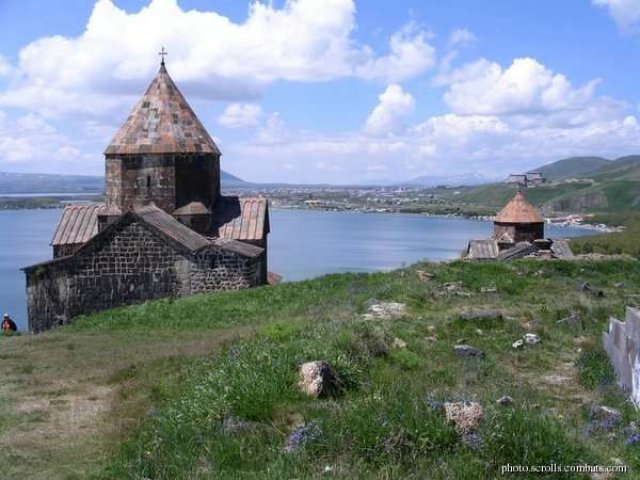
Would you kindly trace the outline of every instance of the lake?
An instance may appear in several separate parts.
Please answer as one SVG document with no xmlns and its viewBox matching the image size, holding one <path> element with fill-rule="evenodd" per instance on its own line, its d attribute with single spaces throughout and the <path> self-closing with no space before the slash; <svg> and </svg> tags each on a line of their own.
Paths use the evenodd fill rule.
<svg viewBox="0 0 640 480">
<path fill-rule="evenodd" d="M 393 269 L 425 259 L 437 261 L 453 259 L 459 256 L 469 239 L 487 238 L 492 232 L 492 222 L 453 218 L 431 217 L 417 215 L 299 210 L 274 210 L 270 214 L 272 232 L 269 237 L 269 269 L 283 276 L 286 282 L 310 278 L 329 273 L 346 272 L 367 272 Z M 0 239 L 0 309 L 11 314 L 21 330 L 26 328 L 25 280 L 20 268 L 50 259 L 52 254 L 49 244 L 62 211 L 57 209 L 0 211 L 0 224 L 2 228 Z M 546 236 L 563 238 L 593 234 L 592 230 L 563 227 L 546 226 Z"/>
</svg>

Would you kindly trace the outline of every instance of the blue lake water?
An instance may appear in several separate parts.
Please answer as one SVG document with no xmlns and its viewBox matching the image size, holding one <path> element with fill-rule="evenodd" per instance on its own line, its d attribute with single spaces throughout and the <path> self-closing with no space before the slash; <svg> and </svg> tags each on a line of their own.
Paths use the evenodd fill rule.
<svg viewBox="0 0 640 480">
<path fill-rule="evenodd" d="M 271 210 L 271 233 L 269 239 L 269 269 L 283 276 L 286 282 L 310 278 L 325 274 L 350 271 L 363 272 L 393 269 L 425 259 L 437 261 L 458 258 L 469 239 L 489 237 L 492 230 L 491 222 L 460 219 L 397 214 L 379 214 L 348 212 L 330 212 L 307 210 Z M 21 330 L 26 328 L 25 279 L 19 268 L 50 259 L 52 254 L 49 244 L 62 210 L 28 210 L 0 211 L 0 309 L 11 314 Z M 561 227 L 546 227 L 546 236 L 562 238 L 592 234 L 591 230 Z"/>
</svg>

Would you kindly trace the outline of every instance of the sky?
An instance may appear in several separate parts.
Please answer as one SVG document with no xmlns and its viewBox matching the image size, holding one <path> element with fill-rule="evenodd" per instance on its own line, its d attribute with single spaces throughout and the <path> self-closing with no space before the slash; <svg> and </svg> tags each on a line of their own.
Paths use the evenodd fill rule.
<svg viewBox="0 0 640 480">
<path fill-rule="evenodd" d="M 102 175 L 104 171 L 104 149 L 157 72 L 162 46 L 169 52 L 166 61 L 168 71 L 222 151 L 222 169 L 252 182 L 330 183 L 339 184 L 395 182 L 420 176 L 443 177 L 472 174 L 495 179 L 570 156 L 595 155 L 612 158 L 640 152 L 640 0 L 291 0 L 65 0 L 64 4 L 43 0 L 0 0 L 0 171 Z"/>
</svg>

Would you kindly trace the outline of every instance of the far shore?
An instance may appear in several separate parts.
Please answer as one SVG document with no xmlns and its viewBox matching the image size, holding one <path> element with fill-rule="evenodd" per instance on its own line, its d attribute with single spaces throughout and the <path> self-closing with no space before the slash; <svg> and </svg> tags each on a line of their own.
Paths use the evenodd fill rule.
<svg viewBox="0 0 640 480">
<path fill-rule="evenodd" d="M 0 194 L 0 210 L 27 210 L 60 209 L 69 203 L 86 202 L 100 202 L 104 198 L 102 194 L 92 193 L 71 192 L 67 193 L 40 193 Z M 271 208 L 287 210 L 306 210 L 329 211 L 337 212 L 401 214 L 445 218 L 459 218 L 480 221 L 494 221 L 494 215 L 477 214 L 472 208 L 466 207 L 468 211 L 455 211 L 456 207 L 436 208 L 432 209 L 426 208 L 415 211 L 405 211 L 401 208 L 370 208 L 352 207 L 348 205 L 340 206 L 334 206 L 326 208 L 313 207 L 303 203 L 299 204 L 288 204 L 274 203 Z M 565 214 L 545 217 L 546 224 L 574 228 L 589 229 L 604 233 L 623 231 L 624 227 L 615 227 L 603 224 L 594 224 L 588 223 L 588 217 L 583 214 Z"/>
</svg>

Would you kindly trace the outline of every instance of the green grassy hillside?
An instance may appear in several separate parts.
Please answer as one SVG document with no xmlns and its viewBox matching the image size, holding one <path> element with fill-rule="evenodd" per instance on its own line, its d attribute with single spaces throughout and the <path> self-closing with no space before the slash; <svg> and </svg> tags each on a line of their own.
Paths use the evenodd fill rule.
<svg viewBox="0 0 640 480">
<path fill-rule="evenodd" d="M 592 464 L 627 466 L 630 479 L 640 475 L 640 457 L 632 422 L 640 422 L 640 417 L 618 391 L 599 341 L 609 315 L 622 316 L 624 307 L 640 300 L 640 269 L 636 261 L 600 261 L 425 264 L 388 273 L 331 275 L 315 280 L 238 292 L 159 301 L 83 317 L 70 326 L 36 336 L 0 337 L 5 376 L 0 391 L 0 456 L 4 478 L 199 479 L 427 478 L 432 479 L 521 478 L 522 474 L 501 475 L 503 465 Z M 310 399 L 296 389 L 298 365 L 315 359 L 331 362 L 342 382 L 330 398 Z M 443 401 L 479 401 L 485 411 L 475 431 L 464 433 L 445 421 Z M 402 318 L 366 320 L 362 316 L 373 299 L 406 303 L 407 311 Z M 621 419 L 604 423 L 593 416 L 595 404 L 620 409 Z M 464 359 L 453 351 L 458 342 L 478 348 L 484 355 Z M 537 333 L 542 342 L 515 350 L 511 345 L 526 333 Z M 473 316 L 475 309 L 499 309 L 500 315 Z M 586 282 L 603 294 L 595 296 L 578 287 Z M 504 394 L 514 398 L 511 407 L 495 403 Z M 291 438 L 299 443 L 291 454 L 283 449 Z M 566 478 L 541 473 L 536 478 Z M 567 478 L 590 478 L 576 473 Z"/>
<path fill-rule="evenodd" d="M 625 226 L 625 231 L 577 238 L 571 240 L 571 247 L 575 253 L 626 254 L 640 259 L 640 244 L 638 241 L 640 234 L 640 213 L 634 212 L 630 212 L 622 214 L 618 214 L 600 215 L 590 218 L 589 221 L 594 224 L 605 224 L 615 226 Z"/>
<path fill-rule="evenodd" d="M 640 156 L 630 156 L 611 161 L 602 160 L 606 163 L 598 168 L 598 157 L 579 157 L 563 160 L 550 165 L 548 169 L 552 174 L 546 178 L 557 179 L 540 187 L 525 189 L 525 194 L 529 201 L 541 209 L 548 215 L 563 213 L 620 213 L 630 211 L 640 211 Z M 462 189 L 460 194 L 453 200 L 464 205 L 472 205 L 480 207 L 499 209 L 514 195 L 515 187 L 505 184 L 493 184 L 477 187 L 469 187 Z M 568 181 L 562 180 L 563 176 L 575 178 L 575 180 Z M 577 174 L 581 169 L 587 173 Z"/>
<path fill-rule="evenodd" d="M 525 195 L 532 204 L 543 209 L 548 214 L 558 211 L 580 211 L 580 204 L 572 205 L 561 203 L 563 199 L 569 199 L 578 198 L 592 187 L 592 181 L 579 182 L 554 185 L 545 185 L 524 190 Z M 471 187 L 464 190 L 456 197 L 456 201 L 469 205 L 474 205 L 486 207 L 492 207 L 496 210 L 503 207 L 513 196 L 516 190 L 513 186 L 503 183 L 486 185 L 475 188 Z"/>
<path fill-rule="evenodd" d="M 571 157 L 547 164 L 530 171 L 533 172 L 541 172 L 546 179 L 553 180 L 557 180 L 569 178 L 576 178 L 597 170 L 610 164 L 610 161 L 601 157 Z"/>
<path fill-rule="evenodd" d="M 584 177 L 599 179 L 615 179 L 623 177 L 638 179 L 640 178 L 640 155 L 630 155 L 632 156 L 621 157 L 604 165 L 596 170 L 591 171 L 584 175 Z"/>
</svg>

